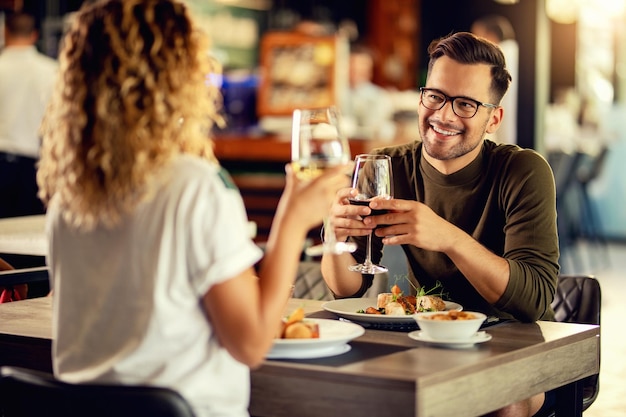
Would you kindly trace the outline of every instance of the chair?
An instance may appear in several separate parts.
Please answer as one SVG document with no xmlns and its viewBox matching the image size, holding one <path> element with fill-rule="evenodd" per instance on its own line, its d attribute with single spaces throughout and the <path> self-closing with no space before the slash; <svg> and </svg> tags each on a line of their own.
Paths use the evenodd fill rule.
<svg viewBox="0 0 626 417">
<path fill-rule="evenodd" d="M 181 395 L 171 389 L 159 387 L 114 385 L 70 384 L 59 381 L 49 374 L 37 371 L 14 367 L 5 366 L 0 369 L 0 414 L 4 417 L 86 417 L 135 417 L 139 416 L 162 417 L 195 417 L 191 407 Z"/>
<path fill-rule="evenodd" d="M 0 271 L 0 286 L 5 287 L 22 284 L 30 284 L 40 282 L 48 282 L 49 278 L 47 266 L 41 266 L 39 267 L 35 267 Z"/>
<path fill-rule="evenodd" d="M 555 312 L 556 321 L 565 322 L 600 325 L 601 311 L 601 291 L 599 283 L 595 277 L 588 275 L 560 275 L 558 281 L 556 293 L 552 305 Z M 583 379 L 582 383 L 583 395 L 583 411 L 590 407 L 597 397 L 599 392 L 599 374 L 594 374 Z"/>
<path fill-rule="evenodd" d="M 557 216 L 560 248 L 562 257 L 560 261 L 563 268 L 567 260 L 570 264 L 571 270 L 575 271 L 584 269 L 584 259 L 578 252 L 577 244 L 583 239 L 597 246 L 598 253 L 589 253 L 587 257 L 590 265 L 599 262 L 609 262 L 606 253 L 606 240 L 603 235 L 601 220 L 591 198 L 589 191 L 591 184 L 601 176 L 609 154 L 608 146 L 603 146 L 595 153 L 588 153 L 580 151 L 571 153 L 557 152 L 549 153 L 548 160 L 553 169 L 556 187 Z"/>
<path fill-rule="evenodd" d="M 0 303 L 14 301 L 18 301 L 25 298 L 34 298 L 43 296 L 48 294 L 50 290 L 48 272 L 48 268 L 44 266 L 42 267 L 34 267 L 18 269 L 0 270 Z"/>
<path fill-rule="evenodd" d="M 321 272 L 321 265 L 319 261 L 301 261 L 298 266 L 297 276 L 295 282 L 293 297 L 298 298 L 321 300 L 332 300 L 334 297 L 323 279 Z"/>
</svg>

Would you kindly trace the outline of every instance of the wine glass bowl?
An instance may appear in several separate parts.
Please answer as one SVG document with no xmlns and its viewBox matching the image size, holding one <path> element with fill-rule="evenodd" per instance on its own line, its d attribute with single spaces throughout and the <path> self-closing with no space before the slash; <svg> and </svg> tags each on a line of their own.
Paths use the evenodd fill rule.
<svg viewBox="0 0 626 417">
<path fill-rule="evenodd" d="M 331 106 L 322 108 L 304 109 L 297 109 L 293 111 L 291 148 L 292 156 L 292 167 L 297 177 L 303 180 L 311 180 L 322 174 L 323 170 L 327 168 L 348 164 L 351 159 L 351 154 L 348 141 L 340 129 L 340 114 L 336 107 Z M 352 242 L 338 242 L 331 224 L 326 216 L 324 224 L 325 239 L 323 244 L 309 247 L 304 250 L 308 256 L 319 256 L 326 252 L 334 253 L 353 252 L 357 246 Z"/>
<path fill-rule="evenodd" d="M 393 196 L 393 185 L 391 163 L 391 158 L 386 155 L 380 155 L 360 154 L 355 159 L 355 168 L 352 180 L 352 187 L 357 190 L 357 195 L 349 199 L 350 204 L 368 206 L 373 200 L 380 199 L 391 199 Z M 364 262 L 349 266 L 349 271 L 359 272 L 363 274 L 376 274 L 389 271 L 385 266 L 374 264 L 371 260 L 371 231 L 367 237 L 366 256 Z M 386 214 L 388 210 L 380 209 L 371 209 L 370 215 L 364 217 Z"/>
<path fill-rule="evenodd" d="M 292 137 L 292 164 L 297 175 L 302 179 L 311 179 L 321 174 L 325 168 L 346 164 L 350 161 L 351 157 L 348 141 L 341 133 L 339 125 L 339 113 L 333 106 L 324 108 L 310 109 L 296 109 L 293 114 Z"/>
</svg>

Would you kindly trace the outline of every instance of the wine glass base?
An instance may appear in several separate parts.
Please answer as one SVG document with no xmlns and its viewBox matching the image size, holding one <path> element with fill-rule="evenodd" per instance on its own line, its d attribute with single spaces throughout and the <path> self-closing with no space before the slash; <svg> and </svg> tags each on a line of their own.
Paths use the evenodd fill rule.
<svg viewBox="0 0 626 417">
<path fill-rule="evenodd" d="M 312 246 L 305 248 L 305 253 L 307 256 L 316 257 L 321 256 L 325 253 L 338 254 L 347 253 L 351 253 L 355 251 L 357 247 L 356 243 L 352 242 L 333 242 L 335 243 L 325 242 L 327 243 Z"/>
<path fill-rule="evenodd" d="M 349 271 L 358 272 L 362 274 L 368 274 L 372 275 L 377 274 L 388 272 L 388 268 L 382 265 L 377 265 L 373 264 L 369 265 L 361 264 L 356 264 L 348 267 Z"/>
</svg>

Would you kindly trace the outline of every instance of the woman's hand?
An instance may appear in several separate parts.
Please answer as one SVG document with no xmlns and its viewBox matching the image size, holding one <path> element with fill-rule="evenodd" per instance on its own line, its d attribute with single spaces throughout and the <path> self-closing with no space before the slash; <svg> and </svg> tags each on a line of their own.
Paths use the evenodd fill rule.
<svg viewBox="0 0 626 417">
<path fill-rule="evenodd" d="M 308 229 L 312 228 L 322 223 L 323 219 L 328 215 L 330 207 L 334 199 L 336 191 L 349 184 L 349 178 L 345 173 L 350 171 L 352 165 L 348 164 L 325 169 L 321 175 L 315 178 L 302 180 L 297 177 L 290 164 L 286 165 L 286 185 L 277 211 L 281 210 L 297 213 L 298 221 L 302 223 Z"/>
</svg>

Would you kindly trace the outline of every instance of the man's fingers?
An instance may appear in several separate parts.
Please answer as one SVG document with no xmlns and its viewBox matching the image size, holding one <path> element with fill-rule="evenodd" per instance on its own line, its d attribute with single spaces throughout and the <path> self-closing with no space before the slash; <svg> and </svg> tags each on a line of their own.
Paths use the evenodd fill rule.
<svg viewBox="0 0 626 417">
<path fill-rule="evenodd" d="M 375 199 L 370 202 L 370 207 L 374 209 L 383 209 L 397 211 L 406 211 L 410 210 L 415 201 L 411 201 L 399 199 L 395 199 Z"/>
</svg>

